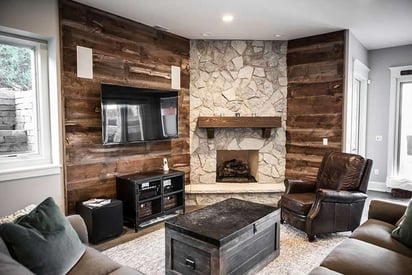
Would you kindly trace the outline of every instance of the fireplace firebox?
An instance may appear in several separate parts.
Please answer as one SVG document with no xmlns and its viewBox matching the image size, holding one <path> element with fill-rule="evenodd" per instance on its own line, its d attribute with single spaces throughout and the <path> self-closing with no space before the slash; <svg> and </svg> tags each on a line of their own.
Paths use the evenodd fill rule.
<svg viewBox="0 0 412 275">
<path fill-rule="evenodd" d="M 257 178 L 258 162 L 259 157 L 258 150 L 217 150 L 216 182 L 226 182 L 243 183 L 257 182 Z"/>
</svg>

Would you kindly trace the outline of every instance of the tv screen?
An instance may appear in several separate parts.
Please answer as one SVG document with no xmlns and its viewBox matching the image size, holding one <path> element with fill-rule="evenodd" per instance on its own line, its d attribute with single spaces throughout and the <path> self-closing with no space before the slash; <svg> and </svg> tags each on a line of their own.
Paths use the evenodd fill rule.
<svg viewBox="0 0 412 275">
<path fill-rule="evenodd" d="M 121 144 L 144 141 L 170 139 L 178 137 L 178 95 L 177 91 L 168 91 L 147 89 L 106 84 L 101 84 L 102 136 L 103 144 Z"/>
</svg>

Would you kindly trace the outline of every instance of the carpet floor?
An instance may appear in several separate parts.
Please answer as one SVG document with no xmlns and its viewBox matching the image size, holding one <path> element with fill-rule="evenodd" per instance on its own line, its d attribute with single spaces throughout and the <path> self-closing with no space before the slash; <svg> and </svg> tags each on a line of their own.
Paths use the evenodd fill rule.
<svg viewBox="0 0 412 275">
<path fill-rule="evenodd" d="M 288 225 L 281 225 L 280 238 L 280 256 L 271 262 L 258 273 L 259 275 L 280 274 L 289 274 L 294 275 L 307 274 L 314 268 L 319 265 L 328 253 L 343 240 L 350 236 L 350 232 L 320 235 L 315 241 L 311 243 L 307 241 L 306 235 L 302 232 Z M 106 250 L 102 252 L 115 261 L 138 270 L 148 275 L 156 275 L 165 274 L 165 249 L 164 228 Z"/>
</svg>

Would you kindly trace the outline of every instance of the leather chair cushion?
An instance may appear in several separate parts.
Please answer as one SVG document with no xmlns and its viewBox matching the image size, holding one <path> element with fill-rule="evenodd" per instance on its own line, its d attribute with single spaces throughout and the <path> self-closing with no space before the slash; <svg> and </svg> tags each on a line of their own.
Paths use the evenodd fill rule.
<svg viewBox="0 0 412 275">
<path fill-rule="evenodd" d="M 286 194 L 282 196 L 281 201 L 281 207 L 302 215 L 307 215 L 312 206 L 314 202 L 316 197 L 316 193 L 294 193 L 292 194 Z"/>
<path fill-rule="evenodd" d="M 351 237 L 352 238 L 364 241 L 402 254 L 407 256 L 412 257 L 412 250 L 391 236 L 392 229 L 394 231 L 395 226 L 386 222 L 374 219 L 368 219 L 362 226 L 357 228 L 353 233 Z"/>
<path fill-rule="evenodd" d="M 324 260 L 321 265 L 340 273 L 347 274 L 368 274 L 381 275 L 386 274 L 411 274 L 412 258 L 403 255 L 387 249 L 360 240 L 352 239 L 347 239 L 335 248 Z"/>
<path fill-rule="evenodd" d="M 319 170 L 318 179 L 317 189 L 320 188 L 336 190 L 355 190 L 359 187 L 361 178 L 362 172 L 366 163 L 365 159 L 358 155 L 348 154 L 344 154 L 337 152 L 332 152 L 323 164 L 323 168 Z"/>
</svg>

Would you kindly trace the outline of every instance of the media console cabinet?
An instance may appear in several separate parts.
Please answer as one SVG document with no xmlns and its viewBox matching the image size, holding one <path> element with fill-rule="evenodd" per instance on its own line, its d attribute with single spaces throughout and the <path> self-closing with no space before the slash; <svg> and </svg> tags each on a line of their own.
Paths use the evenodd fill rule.
<svg viewBox="0 0 412 275">
<path fill-rule="evenodd" d="M 162 170 L 152 171 L 120 176 L 116 177 L 116 184 L 117 198 L 123 201 L 123 205 L 124 225 L 134 227 L 136 232 L 142 227 L 162 221 L 178 210 L 184 211 L 185 203 L 185 177 L 184 172 L 173 170 L 166 172 Z"/>
</svg>

